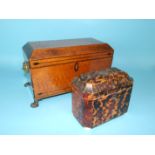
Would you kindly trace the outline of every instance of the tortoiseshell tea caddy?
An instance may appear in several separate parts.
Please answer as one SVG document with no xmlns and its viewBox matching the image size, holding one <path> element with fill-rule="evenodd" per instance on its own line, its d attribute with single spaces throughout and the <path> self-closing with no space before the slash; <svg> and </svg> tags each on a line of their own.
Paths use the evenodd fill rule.
<svg viewBox="0 0 155 155">
<path fill-rule="evenodd" d="M 116 68 L 109 68 L 109 69 L 92 72 L 83 74 L 78 77 L 75 78 L 72 83 L 72 110 L 73 114 L 80 124 L 85 127 L 92 128 L 98 125 L 108 121 L 123 114 L 127 112 L 129 104 L 132 89 L 133 81 L 133 80 L 127 73 Z"/>
</svg>

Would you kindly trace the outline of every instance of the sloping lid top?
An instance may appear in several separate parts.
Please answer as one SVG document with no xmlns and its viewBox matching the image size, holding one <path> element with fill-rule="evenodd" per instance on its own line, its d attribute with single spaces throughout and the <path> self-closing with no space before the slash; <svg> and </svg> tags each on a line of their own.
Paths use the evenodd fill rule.
<svg viewBox="0 0 155 155">
<path fill-rule="evenodd" d="M 72 49 L 71 51 L 70 47 L 80 46 L 91 45 L 97 45 L 102 47 L 97 47 L 97 48 L 109 50 L 109 49 L 113 51 L 113 50 L 109 45 L 102 42 L 93 38 L 82 38 L 80 39 L 70 39 L 60 40 L 42 41 L 30 42 L 26 43 L 23 47 L 23 49 L 26 54 L 28 58 L 35 59 L 39 59 L 52 57 L 61 56 L 70 56 L 71 54 L 74 55 L 76 54 L 76 49 Z M 63 48 L 66 47 L 66 49 L 65 50 L 61 49 Z M 86 51 L 87 50 L 83 50 L 82 53 Z M 103 45 L 104 43 L 104 46 L 102 46 Z M 78 53 L 81 51 L 77 52 Z"/>
<path fill-rule="evenodd" d="M 82 38 L 80 39 L 72 39 L 58 40 L 42 41 L 29 42 L 26 44 L 30 44 L 30 45 L 34 51 L 36 49 L 46 48 L 50 48 L 65 47 L 70 46 L 85 45 L 93 44 L 104 43 L 102 42 L 92 38 Z"/>
<path fill-rule="evenodd" d="M 83 74 L 78 77 L 74 78 L 73 82 L 71 83 L 74 85 L 79 89 L 81 93 L 98 94 L 102 93 L 103 94 L 107 94 L 112 93 L 117 91 L 121 88 L 123 88 L 127 87 L 132 86 L 133 82 L 133 80 L 127 73 L 116 68 L 112 68 L 108 69 L 94 72 L 90 72 L 85 74 Z"/>
</svg>

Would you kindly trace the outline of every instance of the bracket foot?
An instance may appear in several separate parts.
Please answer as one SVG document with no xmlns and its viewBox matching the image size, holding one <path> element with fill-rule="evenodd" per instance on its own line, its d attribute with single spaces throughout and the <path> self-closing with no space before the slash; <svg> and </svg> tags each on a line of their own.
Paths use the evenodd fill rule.
<svg viewBox="0 0 155 155">
<path fill-rule="evenodd" d="M 38 101 L 34 101 L 31 105 L 32 108 L 35 108 L 39 106 L 39 105 Z"/>
</svg>

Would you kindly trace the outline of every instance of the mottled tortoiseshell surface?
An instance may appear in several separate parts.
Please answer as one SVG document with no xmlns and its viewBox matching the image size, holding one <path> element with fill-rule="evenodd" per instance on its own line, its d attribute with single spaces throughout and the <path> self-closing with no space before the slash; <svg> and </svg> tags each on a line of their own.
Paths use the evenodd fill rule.
<svg viewBox="0 0 155 155">
<path fill-rule="evenodd" d="M 110 69 L 104 70 L 96 72 L 93 72 L 81 75 L 81 76 L 74 79 L 72 85 L 73 90 L 72 101 L 72 108 L 73 114 L 81 124 L 83 126 L 87 127 L 92 128 L 100 124 L 123 114 L 127 111 L 129 104 L 131 92 L 132 90 L 133 80 L 132 78 L 128 76 L 128 74 L 116 68 L 112 68 Z"/>
</svg>

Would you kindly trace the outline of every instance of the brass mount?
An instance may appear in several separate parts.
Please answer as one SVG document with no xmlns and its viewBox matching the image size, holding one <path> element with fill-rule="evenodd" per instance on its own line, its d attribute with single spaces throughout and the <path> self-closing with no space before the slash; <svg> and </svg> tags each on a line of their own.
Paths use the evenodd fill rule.
<svg viewBox="0 0 155 155">
<path fill-rule="evenodd" d="M 29 72 L 29 64 L 26 60 L 24 63 L 23 61 L 23 69 L 25 72 Z"/>
</svg>

